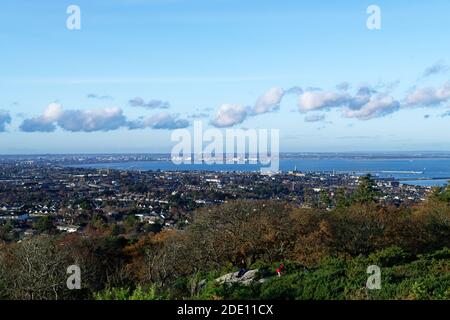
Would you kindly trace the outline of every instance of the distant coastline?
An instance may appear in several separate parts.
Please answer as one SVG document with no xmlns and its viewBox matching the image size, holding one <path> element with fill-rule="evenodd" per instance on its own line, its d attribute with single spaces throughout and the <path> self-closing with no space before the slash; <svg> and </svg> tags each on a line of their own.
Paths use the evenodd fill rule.
<svg viewBox="0 0 450 320">
<path fill-rule="evenodd" d="M 378 159 L 382 160 L 391 159 L 403 160 L 426 159 L 450 159 L 450 151 L 405 151 L 401 152 L 387 151 L 375 151 L 371 152 L 280 152 L 280 159 L 374 159 Z M 97 158 L 106 161 L 109 157 L 111 161 L 117 162 L 121 160 L 130 161 L 126 159 L 133 159 L 133 161 L 166 161 L 171 159 L 171 153 L 121 153 L 47 153 L 25 154 L 0 154 L 0 160 L 17 159 L 78 159 L 83 158 L 87 160 L 91 160 Z"/>
<path fill-rule="evenodd" d="M 406 184 L 426 186 L 440 186 L 445 185 L 450 178 L 450 158 L 444 158 L 391 159 L 376 159 L 368 158 L 364 159 L 326 158 L 302 158 L 280 158 L 280 172 L 287 172 L 297 171 L 302 172 L 326 172 L 340 174 L 348 174 L 359 175 L 372 174 L 375 178 L 396 180 Z M 186 163 L 177 165 L 169 160 L 163 161 L 129 161 L 85 163 L 71 164 L 70 166 L 81 168 L 110 169 L 120 170 L 157 171 L 155 170 L 168 171 L 218 171 L 255 172 L 260 170 L 261 166 L 256 164 L 196 164 Z"/>
<path fill-rule="evenodd" d="M 280 154 L 280 171 L 285 172 L 297 170 L 303 172 L 330 172 L 361 175 L 370 174 L 379 179 L 393 179 L 408 184 L 415 184 L 425 186 L 440 186 L 445 185 L 450 177 L 450 152 L 417 152 L 366 152 L 318 153 L 298 153 L 292 152 Z M 159 170 L 164 171 L 228 171 L 251 172 L 260 170 L 261 166 L 257 164 L 194 164 L 186 162 L 178 166 L 171 161 L 171 155 L 166 153 L 158 153 L 114 154 L 103 154 L 19 155 L 0 155 L 0 163 L 15 161 L 39 165 L 51 165 L 70 166 L 82 168 L 153 171 Z M 247 159 L 252 157 L 247 155 Z"/>
</svg>

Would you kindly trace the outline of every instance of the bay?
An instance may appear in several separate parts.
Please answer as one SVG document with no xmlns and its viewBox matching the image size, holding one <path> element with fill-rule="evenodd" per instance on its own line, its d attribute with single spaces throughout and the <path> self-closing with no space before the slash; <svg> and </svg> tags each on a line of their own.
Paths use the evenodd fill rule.
<svg viewBox="0 0 450 320">
<path fill-rule="evenodd" d="M 305 159 L 280 159 L 280 170 L 284 172 L 296 170 L 303 172 L 327 172 L 344 173 L 361 175 L 369 173 L 376 177 L 383 178 L 394 178 L 408 184 L 428 186 L 440 186 L 445 185 L 450 178 L 450 159 L 437 159 L 433 158 L 427 159 L 359 159 Z M 158 170 L 165 171 L 218 171 L 255 172 L 260 170 L 261 165 L 257 164 L 183 164 L 177 165 L 170 161 L 134 161 L 130 162 L 116 162 L 92 163 L 75 165 L 72 167 L 91 168 L 105 168 L 123 170 L 140 170 L 145 171 L 150 170 L 154 171 Z"/>
</svg>

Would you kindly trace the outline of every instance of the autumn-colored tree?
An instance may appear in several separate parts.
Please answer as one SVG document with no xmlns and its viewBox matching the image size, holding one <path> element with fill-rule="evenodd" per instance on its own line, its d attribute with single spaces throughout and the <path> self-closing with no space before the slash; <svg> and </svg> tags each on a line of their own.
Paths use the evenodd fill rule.
<svg viewBox="0 0 450 320">
<path fill-rule="evenodd" d="M 123 251 L 131 258 L 125 269 L 135 280 L 141 283 L 163 283 L 166 279 L 170 277 L 172 268 L 168 262 L 167 258 L 169 250 L 167 250 L 167 247 L 170 243 L 171 238 L 177 237 L 178 241 L 178 233 L 173 230 L 165 230 L 156 234 L 152 233 L 146 235 L 139 239 L 136 243 L 128 245 Z"/>
<path fill-rule="evenodd" d="M 235 266 L 247 267 L 259 259 L 271 260 L 279 258 L 287 248 L 289 242 L 288 233 L 290 209 L 284 203 L 258 201 L 240 200 L 228 203 L 219 207 L 208 208 L 198 211 L 194 218 L 194 222 L 187 228 L 186 232 L 191 245 L 198 248 L 197 253 L 199 262 L 216 268 L 229 264 Z"/>
</svg>

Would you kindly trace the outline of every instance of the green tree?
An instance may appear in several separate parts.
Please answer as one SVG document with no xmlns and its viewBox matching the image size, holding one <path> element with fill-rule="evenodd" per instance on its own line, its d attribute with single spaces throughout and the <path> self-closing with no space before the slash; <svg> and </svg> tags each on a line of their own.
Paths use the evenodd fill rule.
<svg viewBox="0 0 450 320">
<path fill-rule="evenodd" d="M 53 219 L 49 216 L 42 216 L 44 217 L 39 217 L 37 221 L 34 224 L 34 228 L 40 233 L 46 233 L 50 234 L 55 232 L 56 228 L 53 223 Z"/>
<path fill-rule="evenodd" d="M 434 187 L 431 191 L 429 197 L 429 199 L 433 201 L 450 202 L 450 180 L 447 185 L 448 186 L 442 187 Z"/>
<path fill-rule="evenodd" d="M 345 208 L 351 205 L 351 201 L 350 197 L 346 194 L 346 192 L 345 188 L 340 188 L 336 191 L 335 202 L 336 208 L 340 209 Z"/>
<path fill-rule="evenodd" d="M 357 203 L 367 204 L 376 202 L 377 199 L 379 195 L 379 192 L 376 186 L 375 182 L 370 174 L 368 174 L 360 179 L 360 182 L 358 187 L 356 191 L 353 196 L 353 201 Z"/>
<path fill-rule="evenodd" d="M 129 215 L 125 218 L 124 223 L 125 229 L 129 232 L 133 231 L 137 231 L 139 224 L 139 220 L 133 215 Z"/>
<path fill-rule="evenodd" d="M 13 222 L 10 220 L 0 227 L 0 239 L 3 240 L 9 240 L 11 237 L 11 231 L 13 230 L 14 226 Z"/>
<path fill-rule="evenodd" d="M 331 199 L 327 191 L 326 190 L 322 190 L 320 194 L 320 207 L 325 209 L 331 207 L 332 203 Z"/>
</svg>

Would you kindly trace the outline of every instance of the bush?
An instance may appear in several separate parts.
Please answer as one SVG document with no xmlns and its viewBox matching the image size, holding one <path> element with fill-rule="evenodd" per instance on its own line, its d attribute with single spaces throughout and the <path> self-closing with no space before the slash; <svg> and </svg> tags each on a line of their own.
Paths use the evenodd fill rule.
<svg viewBox="0 0 450 320">
<path fill-rule="evenodd" d="M 395 265 L 399 265 L 413 260 L 414 256 L 406 252 L 402 248 L 396 247 L 392 247 L 379 251 L 369 255 L 369 261 L 374 262 L 372 263 L 381 267 L 390 267 Z"/>
<path fill-rule="evenodd" d="M 100 292 L 94 294 L 94 299 L 97 300 L 159 300 L 156 294 L 156 288 L 153 286 L 145 289 L 139 285 L 137 288 L 132 291 L 130 288 L 115 288 L 105 289 L 104 291 Z"/>
</svg>

